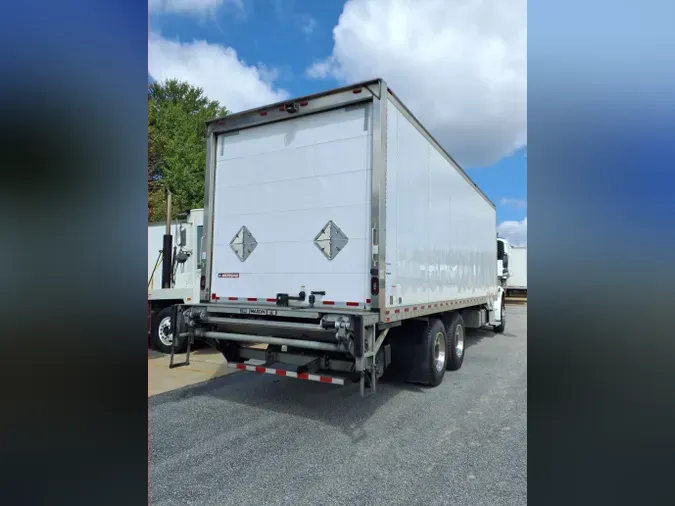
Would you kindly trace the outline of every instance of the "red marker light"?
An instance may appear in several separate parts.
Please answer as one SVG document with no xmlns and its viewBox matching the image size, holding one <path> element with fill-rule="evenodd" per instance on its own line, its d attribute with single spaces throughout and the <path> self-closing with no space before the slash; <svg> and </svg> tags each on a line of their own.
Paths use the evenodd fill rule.
<svg viewBox="0 0 675 506">
<path fill-rule="evenodd" d="M 371 280 L 371 295 L 376 296 L 379 294 L 379 278 L 377 277 L 372 277 Z"/>
</svg>

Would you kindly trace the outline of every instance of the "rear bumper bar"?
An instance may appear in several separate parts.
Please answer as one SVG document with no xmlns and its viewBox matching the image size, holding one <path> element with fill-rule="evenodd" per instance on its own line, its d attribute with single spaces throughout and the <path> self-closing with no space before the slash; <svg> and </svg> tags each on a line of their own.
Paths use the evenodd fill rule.
<svg viewBox="0 0 675 506">
<path fill-rule="evenodd" d="M 277 369 L 261 366 L 252 365 L 240 363 L 228 363 L 227 366 L 234 369 L 245 371 L 261 373 L 312 381 L 343 386 L 345 385 L 345 378 L 306 373 L 302 373 L 281 369 Z"/>
<path fill-rule="evenodd" d="M 195 335 L 201 338 L 207 338 L 248 343 L 261 343 L 322 351 L 337 352 L 344 352 L 345 350 L 337 344 L 314 341 L 284 338 L 271 336 L 265 336 L 233 333 L 212 331 L 208 331 L 201 329 L 195 329 Z"/>
</svg>

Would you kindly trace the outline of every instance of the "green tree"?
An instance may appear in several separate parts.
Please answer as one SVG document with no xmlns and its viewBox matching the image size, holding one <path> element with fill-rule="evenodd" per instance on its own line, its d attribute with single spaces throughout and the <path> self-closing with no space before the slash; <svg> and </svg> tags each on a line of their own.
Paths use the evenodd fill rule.
<svg viewBox="0 0 675 506">
<path fill-rule="evenodd" d="M 166 199 L 165 187 L 169 187 L 173 193 L 173 217 L 186 210 L 203 206 L 206 152 L 205 121 L 226 115 L 228 111 L 216 101 L 210 100 L 205 96 L 201 88 L 173 79 L 161 83 L 153 82 L 148 89 L 148 195 L 149 219 L 153 221 L 165 219 Z"/>
</svg>

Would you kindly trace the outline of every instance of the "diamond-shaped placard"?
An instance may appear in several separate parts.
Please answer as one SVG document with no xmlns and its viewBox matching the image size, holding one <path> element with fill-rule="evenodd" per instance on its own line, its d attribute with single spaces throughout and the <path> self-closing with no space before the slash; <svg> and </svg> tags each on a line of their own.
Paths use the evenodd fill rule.
<svg viewBox="0 0 675 506">
<path fill-rule="evenodd" d="M 348 242 L 348 238 L 340 228 L 331 220 L 324 226 L 314 240 L 314 243 L 329 261 L 335 258 L 340 251 L 345 247 Z"/>
<path fill-rule="evenodd" d="M 231 240 L 230 245 L 232 249 L 239 259 L 243 262 L 249 257 L 256 247 L 258 243 L 257 242 L 249 230 L 243 225 L 238 231 L 234 238 Z"/>
</svg>

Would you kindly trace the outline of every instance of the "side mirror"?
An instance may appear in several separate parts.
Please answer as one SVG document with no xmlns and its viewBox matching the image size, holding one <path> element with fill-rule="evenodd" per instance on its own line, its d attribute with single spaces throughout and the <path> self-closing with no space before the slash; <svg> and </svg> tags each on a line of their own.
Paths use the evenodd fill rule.
<svg viewBox="0 0 675 506">
<path fill-rule="evenodd" d="M 179 241 L 178 245 L 183 248 L 187 243 L 187 238 L 186 234 L 187 232 L 185 228 L 181 227 L 180 231 L 179 232 Z"/>
<path fill-rule="evenodd" d="M 508 269 L 508 254 L 504 253 L 503 258 L 503 266 L 505 270 Z"/>
</svg>

